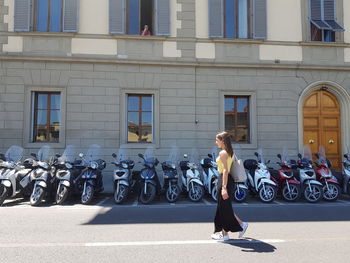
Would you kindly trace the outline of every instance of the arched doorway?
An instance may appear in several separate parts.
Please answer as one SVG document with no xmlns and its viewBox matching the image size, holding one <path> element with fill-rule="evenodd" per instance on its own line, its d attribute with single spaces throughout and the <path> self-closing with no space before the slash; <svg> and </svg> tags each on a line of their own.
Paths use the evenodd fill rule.
<svg viewBox="0 0 350 263">
<path fill-rule="evenodd" d="M 310 93 L 305 99 L 303 105 L 303 141 L 304 145 L 309 145 L 313 154 L 318 152 L 319 146 L 323 145 L 326 151 L 327 157 L 332 163 L 333 168 L 341 169 L 342 155 L 341 126 L 341 116 L 340 105 L 337 98 L 325 88 L 321 88 Z"/>
</svg>

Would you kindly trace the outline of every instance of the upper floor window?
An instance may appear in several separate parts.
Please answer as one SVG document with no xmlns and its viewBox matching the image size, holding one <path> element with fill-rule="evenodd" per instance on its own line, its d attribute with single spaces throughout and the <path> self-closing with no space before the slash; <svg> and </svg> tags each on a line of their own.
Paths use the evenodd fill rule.
<svg viewBox="0 0 350 263">
<path fill-rule="evenodd" d="M 144 35 L 170 35 L 170 0 L 109 0 L 109 19 L 110 33 L 119 34 Z"/>
<path fill-rule="evenodd" d="M 15 31 L 31 31 L 54 32 L 77 32 L 78 16 L 78 0 L 15 0 L 14 23 L 14 27 Z"/>
<path fill-rule="evenodd" d="M 335 32 L 340 31 L 344 31 L 343 27 L 337 23 L 336 18 L 336 7 L 335 0 L 310 0 L 310 23 L 311 41 L 335 42 L 336 38 L 335 37 Z"/>
<path fill-rule="evenodd" d="M 250 143 L 250 121 L 249 100 L 249 96 L 224 96 L 224 110 L 225 118 L 224 120 L 225 130 L 230 134 L 232 142 L 237 143 Z"/>
<path fill-rule="evenodd" d="M 212 37 L 235 38 L 249 38 L 262 39 L 266 38 L 266 0 L 209 0 L 209 36 Z"/>
<path fill-rule="evenodd" d="M 56 92 L 34 92 L 33 95 L 33 127 L 32 125 L 33 142 L 59 142 L 60 125 L 61 121 L 60 122 L 61 99 L 61 94 Z"/>
</svg>

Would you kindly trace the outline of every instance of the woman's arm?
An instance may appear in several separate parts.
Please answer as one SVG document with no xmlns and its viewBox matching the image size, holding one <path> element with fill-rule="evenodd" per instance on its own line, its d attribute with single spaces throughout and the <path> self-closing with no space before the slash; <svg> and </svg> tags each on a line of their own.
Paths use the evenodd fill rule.
<svg viewBox="0 0 350 263">
<path fill-rule="evenodd" d="M 221 193 L 224 200 L 228 198 L 227 189 L 228 176 L 228 172 L 229 172 L 227 163 L 228 159 L 228 155 L 226 151 L 221 151 L 220 154 L 220 159 L 223 165 L 223 169 L 222 184 L 222 189 Z"/>
</svg>

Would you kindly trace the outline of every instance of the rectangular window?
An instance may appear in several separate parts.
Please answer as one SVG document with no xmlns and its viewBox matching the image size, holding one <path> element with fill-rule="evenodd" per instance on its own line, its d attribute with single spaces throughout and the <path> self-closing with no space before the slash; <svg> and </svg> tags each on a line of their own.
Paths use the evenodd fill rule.
<svg viewBox="0 0 350 263">
<path fill-rule="evenodd" d="M 311 41 L 336 42 L 336 37 L 335 32 L 340 31 L 344 31 L 343 27 L 339 25 L 336 21 L 336 9 L 335 0 L 309 0 L 310 12 L 310 23 Z"/>
<path fill-rule="evenodd" d="M 128 94 L 127 97 L 127 143 L 153 143 L 153 99 L 153 95 L 141 94 Z"/>
<path fill-rule="evenodd" d="M 60 121 L 61 105 L 61 94 L 58 92 L 33 92 L 33 142 L 59 142 L 59 138 L 61 119 Z"/>
<path fill-rule="evenodd" d="M 229 38 L 249 38 L 250 35 L 249 28 L 250 21 L 249 20 L 250 14 L 249 16 L 250 10 L 250 0 L 225 0 L 224 3 L 225 16 L 224 21 L 225 21 L 224 26 L 224 37 Z"/>
<path fill-rule="evenodd" d="M 63 0 L 34 0 L 34 30 L 44 32 L 62 32 L 62 22 L 63 6 L 62 4 Z"/>
<path fill-rule="evenodd" d="M 231 135 L 231 140 L 236 143 L 250 143 L 250 115 L 249 104 L 250 96 L 224 96 L 224 116 L 225 114 L 224 123 L 225 130 Z"/>
</svg>

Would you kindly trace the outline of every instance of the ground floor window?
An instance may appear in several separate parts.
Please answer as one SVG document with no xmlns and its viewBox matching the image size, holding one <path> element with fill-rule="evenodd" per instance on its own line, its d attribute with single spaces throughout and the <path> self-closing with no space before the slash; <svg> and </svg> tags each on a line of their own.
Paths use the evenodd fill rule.
<svg viewBox="0 0 350 263">
<path fill-rule="evenodd" d="M 33 135 L 32 142 L 59 142 L 59 138 L 61 119 L 60 121 L 61 109 L 61 94 L 58 92 L 32 92 L 32 102 L 33 108 L 32 113 L 33 119 L 32 132 Z"/>
<path fill-rule="evenodd" d="M 250 102 L 249 103 L 250 97 L 248 96 L 224 96 L 224 124 L 225 130 L 230 134 L 232 142 L 239 143 L 250 143 L 250 112 L 249 108 Z"/>
<path fill-rule="evenodd" d="M 153 95 L 149 94 L 127 94 L 127 143 L 152 143 L 153 141 Z"/>
</svg>

